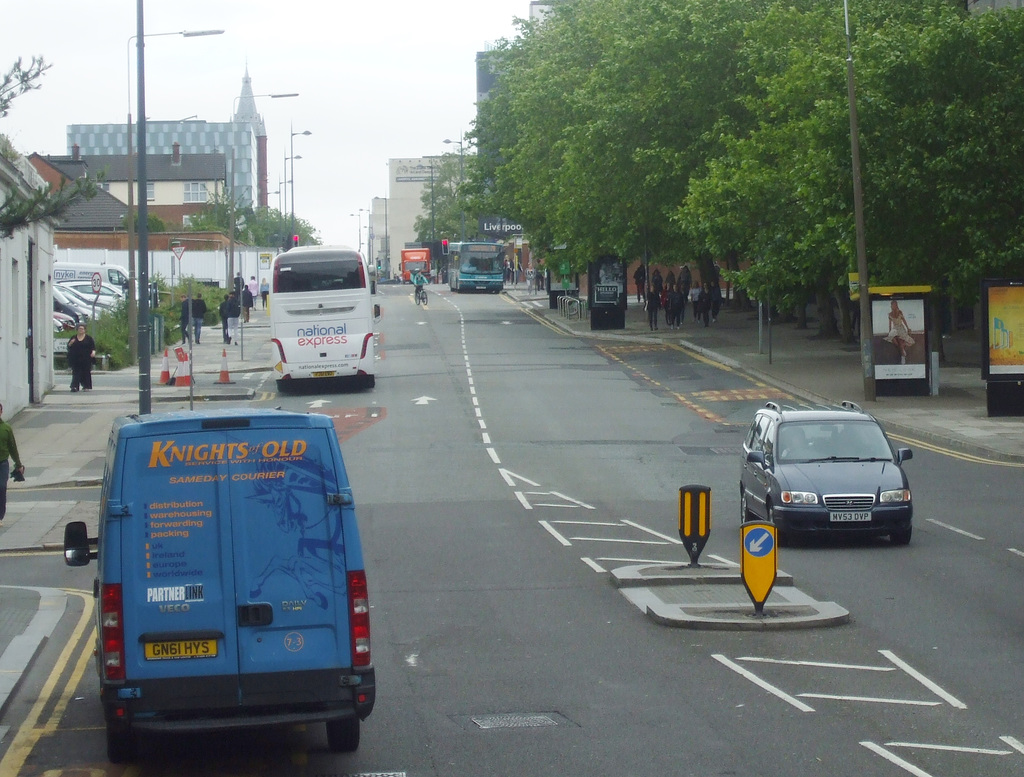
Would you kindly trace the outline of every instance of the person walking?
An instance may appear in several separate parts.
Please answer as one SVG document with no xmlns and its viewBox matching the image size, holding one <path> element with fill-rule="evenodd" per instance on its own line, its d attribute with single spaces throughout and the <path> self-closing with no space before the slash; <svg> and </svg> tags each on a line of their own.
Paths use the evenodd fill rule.
<svg viewBox="0 0 1024 777">
<path fill-rule="evenodd" d="M 193 300 L 191 310 L 193 331 L 196 345 L 200 344 L 202 327 L 207 310 L 207 307 L 201 292 L 198 292 L 196 298 Z"/>
<path fill-rule="evenodd" d="M 680 286 L 680 290 L 683 297 L 683 306 L 680 315 L 681 320 L 685 315 L 685 307 L 691 291 L 692 281 L 692 275 L 688 265 L 684 264 L 680 269 L 678 280 Z"/>
<path fill-rule="evenodd" d="M 710 295 L 710 303 L 711 323 L 716 322 L 721 306 L 723 298 L 721 287 L 721 270 L 717 260 L 712 261 L 710 285 L 709 291 Z"/>
<path fill-rule="evenodd" d="M 659 311 L 661 304 L 660 300 L 661 298 L 660 292 L 655 291 L 653 285 L 647 293 L 647 308 L 650 330 L 653 331 L 658 329 L 658 321 Z"/>
<path fill-rule="evenodd" d="M 67 360 L 72 372 L 71 391 L 76 393 L 81 389 L 88 391 L 92 390 L 92 383 L 91 372 L 95 355 L 95 344 L 93 338 L 87 334 L 85 324 L 78 324 L 76 336 L 68 341 L 67 352 Z"/>
<path fill-rule="evenodd" d="M 634 273 L 633 276 L 636 286 L 637 302 L 639 303 L 643 301 L 646 283 L 646 269 L 644 263 L 641 261 Z"/>
<path fill-rule="evenodd" d="M 190 303 L 188 297 L 184 294 L 180 294 L 180 324 L 182 341 L 183 345 L 190 337 L 192 316 Z"/>
<path fill-rule="evenodd" d="M 24 474 L 25 468 L 20 459 L 14 434 L 11 426 L 2 420 L 3 406 L 0 402 L 0 524 L 6 515 L 6 500 L 8 480 L 12 473 L 9 460 L 13 459 L 14 464 L 13 475 L 14 479 L 19 481 L 24 480 Z"/>
<path fill-rule="evenodd" d="M 695 321 L 698 317 L 703 323 L 704 327 L 708 327 L 709 323 L 709 316 L 711 308 L 711 291 L 709 283 L 703 283 L 700 288 L 695 308 Z"/>
<path fill-rule="evenodd" d="M 218 308 L 218 313 L 221 321 L 222 335 L 224 344 L 230 344 L 229 331 L 228 327 L 229 323 L 228 313 L 227 313 L 230 296 L 229 294 L 225 294 L 223 299 Z"/>
<path fill-rule="evenodd" d="M 241 314 L 241 307 L 237 297 L 233 291 L 229 296 L 226 305 L 226 309 L 228 325 L 228 336 L 227 343 L 238 345 L 237 341 L 238 337 L 239 321 Z"/>
<path fill-rule="evenodd" d="M 248 286 L 244 286 L 242 292 L 241 304 L 242 306 L 242 319 L 245 323 L 249 323 L 250 317 L 250 312 L 254 304 L 254 298 L 252 293 Z"/>
<path fill-rule="evenodd" d="M 684 304 L 684 298 L 680 289 L 678 286 L 673 286 L 669 292 L 668 303 L 668 324 L 670 329 L 680 329 L 682 322 L 682 312 Z"/>
<path fill-rule="evenodd" d="M 269 294 L 269 283 L 267 277 L 262 277 L 259 288 L 259 292 L 262 303 L 262 309 L 266 311 Z"/>
<path fill-rule="evenodd" d="M 259 284 L 253 274 L 250 279 L 250 280 L 246 285 L 252 299 L 251 309 L 255 307 L 255 301 L 259 296 Z M 247 324 L 249 321 L 249 316 L 247 314 L 246 319 Z"/>
</svg>

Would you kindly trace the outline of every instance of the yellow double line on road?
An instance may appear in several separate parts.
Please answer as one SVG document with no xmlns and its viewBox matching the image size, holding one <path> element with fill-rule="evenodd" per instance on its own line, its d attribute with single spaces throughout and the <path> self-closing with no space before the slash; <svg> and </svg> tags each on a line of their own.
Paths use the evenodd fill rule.
<svg viewBox="0 0 1024 777">
<path fill-rule="evenodd" d="M 83 610 L 72 634 L 46 681 L 24 723 L 20 726 L 10 747 L 0 763 L 0 774 L 14 777 L 20 774 L 28 758 L 43 737 L 54 734 L 87 668 L 89 660 L 93 658 L 93 642 L 91 635 L 94 607 L 92 592 L 73 589 L 64 589 L 68 595 L 79 597 L 83 603 Z M 46 712 L 63 679 L 64 684 L 56 703 Z M 78 655 L 69 674 L 65 678 L 65 670 L 73 659 L 77 650 Z M 123 777 L 138 773 L 133 767 L 122 773 Z"/>
</svg>

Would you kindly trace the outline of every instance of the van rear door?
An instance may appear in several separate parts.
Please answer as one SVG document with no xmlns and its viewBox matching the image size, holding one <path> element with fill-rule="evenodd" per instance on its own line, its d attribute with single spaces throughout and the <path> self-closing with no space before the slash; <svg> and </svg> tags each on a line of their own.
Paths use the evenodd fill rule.
<svg viewBox="0 0 1024 777">
<path fill-rule="evenodd" d="M 120 504 L 112 498 L 107 511 L 124 517 L 107 523 L 109 543 L 119 531 L 122 563 L 127 681 L 207 677 L 211 682 L 181 685 L 181 698 L 171 701 L 170 707 L 219 708 L 317 700 L 328 688 L 315 688 L 315 672 L 352 666 L 347 603 L 346 550 L 341 512 L 352 500 L 348 482 L 339 482 L 340 456 L 334 434 L 307 416 L 278 417 L 276 425 L 257 415 L 252 418 L 214 419 L 160 427 L 160 434 L 128 438 L 123 458 L 131 475 L 119 478 Z M 160 694 L 176 693 L 164 686 Z"/>
</svg>

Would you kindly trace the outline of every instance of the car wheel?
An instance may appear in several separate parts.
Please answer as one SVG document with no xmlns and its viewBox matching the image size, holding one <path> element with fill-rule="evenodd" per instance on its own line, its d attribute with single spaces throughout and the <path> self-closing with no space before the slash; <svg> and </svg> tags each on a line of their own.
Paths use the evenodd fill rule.
<svg viewBox="0 0 1024 777">
<path fill-rule="evenodd" d="M 890 533 L 890 539 L 892 544 L 902 546 L 908 545 L 910 543 L 912 535 L 912 526 L 907 526 L 906 528 L 897 530 Z"/>
<path fill-rule="evenodd" d="M 337 720 L 331 720 L 326 722 L 328 745 L 331 752 L 353 752 L 358 749 L 360 738 L 360 727 L 358 718 L 353 717 Z"/>
</svg>

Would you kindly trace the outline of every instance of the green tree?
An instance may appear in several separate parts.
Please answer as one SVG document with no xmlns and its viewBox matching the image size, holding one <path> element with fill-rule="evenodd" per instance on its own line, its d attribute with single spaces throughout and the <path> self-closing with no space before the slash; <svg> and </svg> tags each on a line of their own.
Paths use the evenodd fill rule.
<svg viewBox="0 0 1024 777">
<path fill-rule="evenodd" d="M 211 195 L 198 214 L 190 219 L 189 232 L 220 232 L 226 235 L 231 233 L 230 224 L 234 216 L 234 237 L 236 241 L 255 246 L 276 247 L 288 244 L 291 237 L 291 214 L 283 214 L 277 209 L 253 208 L 249 205 L 232 207 L 229 193 L 215 193 Z M 299 234 L 301 245 L 320 244 L 321 240 L 316 229 L 304 219 L 295 217 L 295 234 Z"/>
<path fill-rule="evenodd" d="M 13 188 L 9 190 L 0 205 L 0 239 L 11 237 L 15 231 L 37 221 L 62 216 L 75 201 L 94 197 L 98 187 L 95 180 L 82 178 L 69 183 L 65 181 L 57 188 L 51 184 L 34 190 L 30 195 L 25 196 Z M 49 68 L 41 57 L 33 57 L 29 66 L 24 68 L 20 57 L 0 79 L 0 119 L 6 116 L 14 99 L 27 91 L 39 88 L 38 80 Z M 9 140 L 5 136 L 0 146 L 4 157 L 13 160 L 17 158 L 17 154 Z"/>
<path fill-rule="evenodd" d="M 432 179 L 425 185 L 421 194 L 422 215 L 417 216 L 414 223 L 418 241 L 423 242 L 445 238 L 452 240 L 459 240 L 462 217 L 466 203 L 460 189 L 460 159 L 458 153 L 449 153 L 433 158 Z"/>
</svg>

